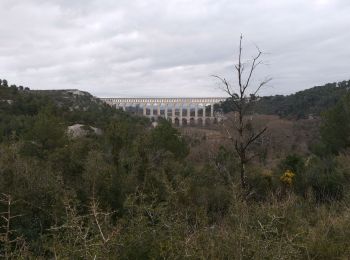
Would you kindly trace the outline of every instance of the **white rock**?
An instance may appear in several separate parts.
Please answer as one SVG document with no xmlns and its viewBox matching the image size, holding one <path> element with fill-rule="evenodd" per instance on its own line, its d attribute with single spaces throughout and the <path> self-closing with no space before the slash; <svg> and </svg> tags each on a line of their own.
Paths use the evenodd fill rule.
<svg viewBox="0 0 350 260">
<path fill-rule="evenodd" d="M 95 133 L 96 135 L 100 135 L 102 134 L 102 130 L 98 128 L 81 124 L 73 124 L 75 125 L 68 126 L 67 131 L 68 136 L 72 138 L 76 138 L 81 137 L 88 135 L 90 131 L 91 131 Z M 85 128 L 89 128 L 91 130 L 89 131 L 88 129 Z"/>
</svg>

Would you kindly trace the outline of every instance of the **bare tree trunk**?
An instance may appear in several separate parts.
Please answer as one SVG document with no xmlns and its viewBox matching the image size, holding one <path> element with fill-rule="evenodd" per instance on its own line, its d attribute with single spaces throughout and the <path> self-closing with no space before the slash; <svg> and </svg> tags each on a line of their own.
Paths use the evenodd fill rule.
<svg viewBox="0 0 350 260">
<path fill-rule="evenodd" d="M 24 253 L 25 255 L 25 240 L 21 237 L 16 235 L 16 231 L 11 229 L 12 223 L 11 221 L 16 218 L 22 215 L 12 215 L 12 207 L 15 202 L 11 195 L 2 193 L 0 196 L 0 203 L 6 207 L 6 211 L 1 213 L 0 217 L 5 223 L 0 226 L 0 241 L 3 245 L 3 250 L 4 252 L 2 256 L 0 252 L 0 257 L 3 257 L 4 259 L 25 258 Z"/>
<path fill-rule="evenodd" d="M 244 148 L 243 137 L 244 139 L 243 133 L 244 129 L 243 120 L 243 115 L 241 109 L 239 112 L 239 142 L 240 140 L 238 155 L 239 153 L 240 161 L 240 171 L 241 185 L 243 189 L 246 189 L 247 187 L 246 177 L 245 168 L 245 159 L 246 157 Z"/>
<path fill-rule="evenodd" d="M 246 76 L 246 80 L 244 80 L 244 72 L 246 63 L 242 63 L 242 41 L 243 37 L 241 34 L 239 45 L 239 52 L 238 63 L 235 67 L 237 75 L 237 86 L 238 90 L 234 90 L 227 80 L 218 76 L 213 76 L 219 79 L 223 84 L 223 91 L 229 95 L 230 100 L 233 111 L 237 111 L 238 115 L 238 126 L 232 125 L 231 129 L 232 129 L 238 132 L 238 137 L 233 137 L 226 128 L 230 140 L 234 143 L 235 150 L 240 160 L 240 173 L 241 185 L 243 189 L 248 188 L 246 173 L 246 164 L 253 156 L 249 157 L 248 151 L 251 145 L 266 131 L 266 127 L 256 133 L 256 132 L 248 130 L 247 125 L 244 119 L 248 112 L 247 109 L 253 101 L 248 98 L 247 96 L 252 77 L 257 66 L 263 63 L 259 60 L 262 54 L 262 52 L 258 49 L 258 54 L 251 60 L 249 69 Z M 267 84 L 272 78 L 267 78 L 256 86 L 250 93 L 255 96 L 263 86 Z"/>
</svg>

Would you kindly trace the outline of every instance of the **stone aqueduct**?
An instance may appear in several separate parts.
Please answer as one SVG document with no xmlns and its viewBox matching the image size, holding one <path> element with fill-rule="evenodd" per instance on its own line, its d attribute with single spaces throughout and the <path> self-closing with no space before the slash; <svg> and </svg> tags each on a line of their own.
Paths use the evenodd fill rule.
<svg viewBox="0 0 350 260">
<path fill-rule="evenodd" d="M 101 98 L 101 100 L 114 107 L 126 110 L 132 108 L 142 108 L 142 112 L 144 116 L 148 117 L 152 120 L 156 120 L 160 117 L 171 120 L 173 124 L 178 124 L 180 127 L 184 124 L 200 124 L 204 125 L 210 122 L 219 121 L 220 119 L 219 115 L 214 112 L 214 104 L 226 100 L 226 97 L 208 97 L 204 98 Z M 210 109 L 207 108 L 209 104 Z"/>
</svg>

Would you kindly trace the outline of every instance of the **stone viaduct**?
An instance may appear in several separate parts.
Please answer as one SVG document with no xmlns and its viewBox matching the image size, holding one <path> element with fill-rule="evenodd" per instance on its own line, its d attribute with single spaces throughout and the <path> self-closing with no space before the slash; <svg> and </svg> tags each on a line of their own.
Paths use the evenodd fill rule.
<svg viewBox="0 0 350 260">
<path fill-rule="evenodd" d="M 131 109 L 137 112 L 140 109 L 142 109 L 142 114 L 152 120 L 156 120 L 160 117 L 173 121 L 171 122 L 180 126 L 185 125 L 195 125 L 200 124 L 204 125 L 216 121 L 220 120 L 219 114 L 214 113 L 214 104 L 228 99 L 224 97 L 204 97 L 202 98 L 101 98 L 101 100 L 114 107 L 121 108 L 125 111 Z"/>
</svg>

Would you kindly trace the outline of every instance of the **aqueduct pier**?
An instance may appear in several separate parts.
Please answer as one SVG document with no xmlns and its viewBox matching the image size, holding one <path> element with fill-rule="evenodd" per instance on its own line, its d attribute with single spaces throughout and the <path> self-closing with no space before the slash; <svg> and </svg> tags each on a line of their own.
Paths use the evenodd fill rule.
<svg viewBox="0 0 350 260">
<path fill-rule="evenodd" d="M 214 104 L 228 99 L 224 97 L 206 97 L 204 98 L 101 98 L 101 100 L 114 107 L 123 109 L 124 111 L 130 109 L 142 109 L 142 114 L 152 120 L 157 120 L 159 117 L 171 120 L 173 124 L 177 124 L 181 126 L 185 124 L 189 125 L 192 124 L 200 124 L 204 125 L 208 123 L 221 120 L 218 114 L 214 112 Z"/>
</svg>

